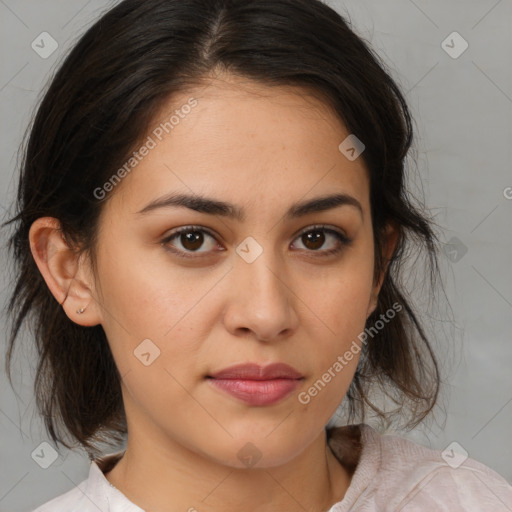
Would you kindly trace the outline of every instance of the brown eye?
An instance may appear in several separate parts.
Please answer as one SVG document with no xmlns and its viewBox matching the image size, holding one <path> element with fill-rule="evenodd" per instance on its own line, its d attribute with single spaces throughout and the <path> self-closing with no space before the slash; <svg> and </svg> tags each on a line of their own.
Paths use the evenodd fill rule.
<svg viewBox="0 0 512 512">
<path fill-rule="evenodd" d="M 297 239 L 304 245 L 306 251 L 318 253 L 318 256 L 325 256 L 336 253 L 342 250 L 343 247 L 349 245 L 352 241 L 340 232 L 321 226 L 314 227 L 302 232 Z M 327 244 L 327 248 L 321 249 Z"/>
<path fill-rule="evenodd" d="M 187 232 L 179 234 L 179 239 L 183 247 L 188 250 L 195 251 L 201 247 L 204 242 L 204 235 L 199 231 Z"/>
<path fill-rule="evenodd" d="M 219 247 L 213 235 L 203 228 L 191 226 L 186 226 L 175 231 L 169 236 L 162 240 L 161 244 L 168 250 L 182 257 L 195 257 L 194 253 L 196 253 L 200 256 L 206 254 L 216 247 Z M 198 250 L 204 247 L 206 245 L 206 250 Z"/>
<path fill-rule="evenodd" d="M 314 230 L 316 231 L 311 231 L 306 233 L 302 235 L 302 239 L 304 243 L 307 248 L 312 250 L 316 250 L 320 249 L 325 242 L 325 237 L 326 239 L 325 233 L 319 230 Z"/>
</svg>

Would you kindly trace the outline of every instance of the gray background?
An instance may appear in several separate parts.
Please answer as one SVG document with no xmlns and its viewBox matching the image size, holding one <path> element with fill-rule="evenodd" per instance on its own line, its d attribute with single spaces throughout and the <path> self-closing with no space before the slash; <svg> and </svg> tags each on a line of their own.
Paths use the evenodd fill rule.
<svg viewBox="0 0 512 512">
<path fill-rule="evenodd" d="M 405 92 L 416 123 L 418 167 L 427 203 L 442 228 L 446 251 L 442 261 L 446 287 L 453 312 L 453 324 L 426 313 L 426 321 L 439 337 L 436 346 L 446 376 L 442 399 L 447 415 L 440 413 L 436 420 L 404 436 L 430 447 L 445 450 L 454 440 L 473 458 L 493 468 L 512 483 L 512 345 L 511 341 L 512 321 L 512 250 L 510 220 L 512 212 L 512 149 L 512 2 L 508 0 L 368 0 L 332 1 L 327 2 L 342 14 L 348 14 L 357 33 L 370 42 L 386 62 Z M 5 217 L 14 199 L 16 150 L 44 85 L 69 47 L 104 10 L 115 3 L 98 0 L 0 0 L 0 37 L 1 179 L 0 209 Z M 64 451 L 48 469 L 41 469 L 30 455 L 47 437 L 35 412 L 32 394 L 32 372 L 34 365 L 29 333 L 24 333 L 25 348 L 17 354 L 16 397 L 2 372 L 0 376 L 0 511 L 26 511 L 67 490 L 87 477 L 89 461 L 79 454 Z M 60 46 L 51 56 L 44 60 L 30 46 L 40 33 L 48 31 Z M 450 57 L 441 44 L 455 30 L 469 43 L 468 49 L 457 58 Z M 10 279 L 6 270 L 5 231 L 2 236 L 0 297 L 5 304 Z M 461 48 L 459 40 L 448 41 L 454 52 Z M 5 312 L 0 322 L 6 325 Z"/>
</svg>

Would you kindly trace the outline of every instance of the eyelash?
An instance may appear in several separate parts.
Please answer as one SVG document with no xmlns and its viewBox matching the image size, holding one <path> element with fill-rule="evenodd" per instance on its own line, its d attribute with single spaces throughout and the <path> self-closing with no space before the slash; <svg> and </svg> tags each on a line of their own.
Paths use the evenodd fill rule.
<svg viewBox="0 0 512 512">
<path fill-rule="evenodd" d="M 321 231 L 335 236 L 341 244 L 337 248 L 325 251 L 305 250 L 308 252 L 316 253 L 320 257 L 326 257 L 340 252 L 345 247 L 350 245 L 353 240 L 347 237 L 342 233 L 336 230 L 327 227 L 323 225 L 314 225 L 300 232 L 296 238 L 298 238 L 310 232 Z M 172 233 L 161 241 L 161 245 L 168 251 L 179 257 L 191 259 L 201 257 L 192 255 L 195 252 L 188 253 L 169 247 L 168 244 L 174 239 L 178 237 L 183 233 L 196 232 L 206 233 L 214 239 L 216 239 L 214 234 L 209 230 L 203 227 L 191 225 L 192 226 L 185 226 L 177 229 Z"/>
</svg>

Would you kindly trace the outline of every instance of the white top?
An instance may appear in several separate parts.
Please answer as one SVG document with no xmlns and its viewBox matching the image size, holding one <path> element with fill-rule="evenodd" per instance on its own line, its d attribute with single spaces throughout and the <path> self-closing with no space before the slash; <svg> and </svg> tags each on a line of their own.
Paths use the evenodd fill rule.
<svg viewBox="0 0 512 512">
<path fill-rule="evenodd" d="M 483 464 L 469 458 L 464 460 L 452 450 L 443 452 L 427 448 L 395 435 L 382 435 L 368 425 L 360 424 L 362 451 L 349 487 L 342 501 L 333 505 L 328 512 L 372 512 L 376 511 L 427 512 L 512 512 L 512 486 L 501 476 Z M 76 487 L 39 507 L 32 512 L 145 512 L 130 501 L 105 478 L 103 469 L 110 470 L 124 452 L 117 452 L 91 462 L 89 476 Z M 339 458 L 341 449 L 337 443 L 330 444 L 333 451 Z"/>
</svg>

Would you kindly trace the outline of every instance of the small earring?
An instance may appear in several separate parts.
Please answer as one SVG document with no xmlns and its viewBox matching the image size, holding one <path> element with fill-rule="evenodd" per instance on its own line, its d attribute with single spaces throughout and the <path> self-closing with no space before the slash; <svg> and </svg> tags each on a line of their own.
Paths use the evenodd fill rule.
<svg viewBox="0 0 512 512">
<path fill-rule="evenodd" d="M 85 311 L 86 307 L 84 307 L 76 311 L 77 314 L 81 314 Z"/>
</svg>

